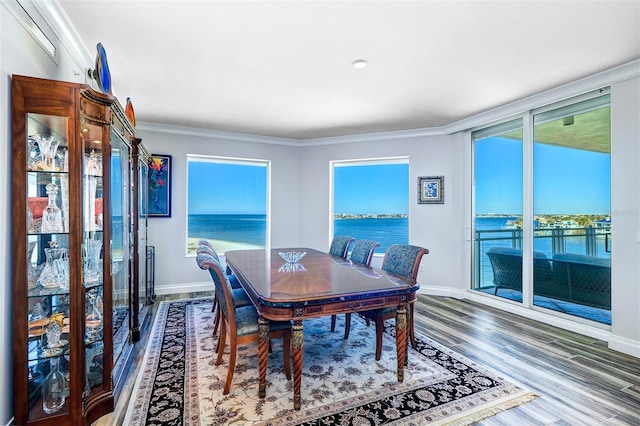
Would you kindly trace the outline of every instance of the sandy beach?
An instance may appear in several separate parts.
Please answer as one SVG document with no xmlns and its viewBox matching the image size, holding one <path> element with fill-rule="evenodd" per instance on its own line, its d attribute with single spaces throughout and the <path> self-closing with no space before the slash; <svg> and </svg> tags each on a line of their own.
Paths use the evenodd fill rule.
<svg viewBox="0 0 640 426">
<path fill-rule="evenodd" d="M 223 254 L 229 250 L 239 250 L 260 249 L 264 247 L 234 242 L 222 240 L 211 239 L 207 239 L 214 247 L 218 254 Z M 198 241 L 202 238 L 188 238 L 188 253 L 195 253 L 198 245 Z"/>
</svg>

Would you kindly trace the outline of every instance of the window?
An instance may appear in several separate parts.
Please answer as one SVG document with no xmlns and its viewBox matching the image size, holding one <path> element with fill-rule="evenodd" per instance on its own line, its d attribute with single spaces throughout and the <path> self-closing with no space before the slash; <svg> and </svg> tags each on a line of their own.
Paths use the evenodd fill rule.
<svg viewBox="0 0 640 426">
<path fill-rule="evenodd" d="M 611 324 L 610 300 L 611 294 L 610 234 L 611 150 L 609 95 L 598 92 L 529 112 L 522 118 L 472 132 L 474 164 L 474 268 L 473 289 L 520 303 L 528 307 L 537 307 L 605 324 Z"/>
<path fill-rule="evenodd" d="M 219 253 L 237 249 L 262 248 L 266 247 L 267 229 L 267 220 L 269 161 L 242 159 L 234 159 L 206 156 L 188 155 L 187 160 L 188 169 L 187 174 L 188 193 L 187 198 L 187 254 L 195 254 L 198 239 L 208 239 Z"/>
<path fill-rule="evenodd" d="M 408 244 L 409 171 L 408 158 L 391 158 L 385 159 L 332 162 L 333 178 L 333 235 L 349 235 L 357 239 L 368 239 L 381 242 L 375 253 L 384 253 L 390 244 Z"/>
</svg>

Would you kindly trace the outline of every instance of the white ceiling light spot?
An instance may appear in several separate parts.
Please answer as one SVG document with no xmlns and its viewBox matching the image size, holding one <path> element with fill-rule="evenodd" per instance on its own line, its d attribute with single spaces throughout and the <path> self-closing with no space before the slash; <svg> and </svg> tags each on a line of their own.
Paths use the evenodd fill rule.
<svg viewBox="0 0 640 426">
<path fill-rule="evenodd" d="M 353 67 L 357 69 L 361 69 L 366 68 L 368 64 L 366 60 L 362 59 L 357 59 L 359 60 L 356 60 L 352 63 Z"/>
</svg>

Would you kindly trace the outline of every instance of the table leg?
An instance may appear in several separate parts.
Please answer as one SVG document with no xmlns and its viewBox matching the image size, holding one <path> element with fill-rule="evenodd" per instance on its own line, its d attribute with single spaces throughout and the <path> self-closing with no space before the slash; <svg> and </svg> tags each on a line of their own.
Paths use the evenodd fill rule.
<svg viewBox="0 0 640 426">
<path fill-rule="evenodd" d="M 397 374 L 398 382 L 403 382 L 404 378 L 404 369 L 407 352 L 407 327 L 406 306 L 398 307 L 396 317 L 396 334 L 397 356 Z"/>
<path fill-rule="evenodd" d="M 269 342 L 268 338 L 269 330 L 268 320 L 259 317 L 258 322 L 259 325 L 258 330 L 258 353 L 259 375 L 259 398 L 265 398 L 266 394 L 266 379 L 268 355 L 268 350 Z"/>
<path fill-rule="evenodd" d="M 292 347 L 293 369 L 294 391 L 294 410 L 301 410 L 301 384 L 302 376 L 303 354 L 303 345 L 304 341 L 302 320 L 297 320 L 293 322 L 292 331 Z"/>
</svg>

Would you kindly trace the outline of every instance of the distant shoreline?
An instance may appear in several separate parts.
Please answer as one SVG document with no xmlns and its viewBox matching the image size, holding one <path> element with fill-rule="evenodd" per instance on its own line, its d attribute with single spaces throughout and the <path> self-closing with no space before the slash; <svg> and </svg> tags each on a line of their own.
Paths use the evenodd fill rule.
<svg viewBox="0 0 640 426">
<path fill-rule="evenodd" d="M 354 214 L 340 213 L 336 213 L 333 218 L 338 220 L 345 219 L 377 219 L 398 218 L 408 218 L 408 214 Z"/>
</svg>

